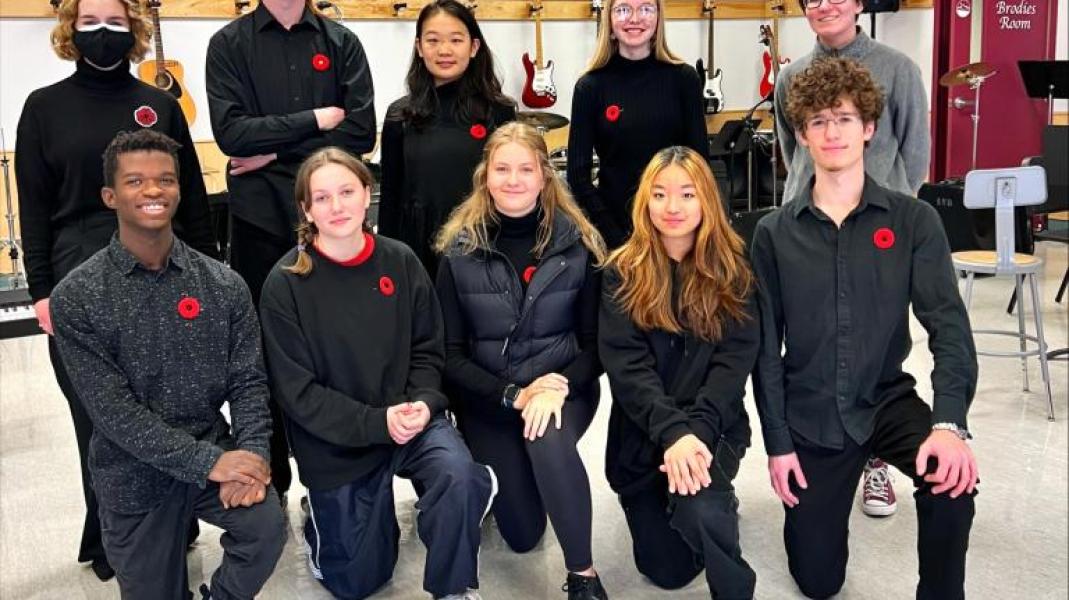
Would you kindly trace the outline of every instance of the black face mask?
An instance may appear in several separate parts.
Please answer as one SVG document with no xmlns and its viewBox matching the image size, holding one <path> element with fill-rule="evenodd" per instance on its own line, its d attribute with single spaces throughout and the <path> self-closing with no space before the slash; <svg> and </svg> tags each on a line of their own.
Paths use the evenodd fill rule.
<svg viewBox="0 0 1069 600">
<path fill-rule="evenodd" d="M 119 64 L 127 55 L 134 45 L 134 38 L 132 33 L 128 31 L 118 31 L 101 24 L 90 30 L 75 30 L 73 38 L 73 43 L 81 55 L 90 65 L 103 70 L 112 68 Z"/>
</svg>

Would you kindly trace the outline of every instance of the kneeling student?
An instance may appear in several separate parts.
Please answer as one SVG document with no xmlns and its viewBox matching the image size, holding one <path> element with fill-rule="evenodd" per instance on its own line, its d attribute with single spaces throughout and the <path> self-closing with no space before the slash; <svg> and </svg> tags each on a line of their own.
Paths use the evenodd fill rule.
<svg viewBox="0 0 1069 600">
<path fill-rule="evenodd" d="M 749 421 L 743 403 L 745 384 L 757 356 L 759 333 L 750 270 L 744 258 L 744 242 L 730 227 L 707 162 L 693 150 L 676 146 L 659 151 L 647 166 L 641 178 L 632 211 L 634 234 L 608 258 L 598 329 L 600 356 L 609 378 L 613 399 L 605 467 L 610 485 L 619 496 L 633 540 L 634 559 L 639 570 L 659 587 L 672 589 L 686 585 L 705 568 L 711 596 L 722 599 L 752 599 L 756 576 L 741 554 L 733 480 L 750 438 Z"/>
<path fill-rule="evenodd" d="M 270 483 L 268 391 L 259 348 L 259 329 L 249 291 L 239 277 L 220 263 L 192 249 L 173 235 L 171 223 L 179 203 L 178 143 L 152 129 L 120 134 L 105 149 L 103 202 L 117 213 L 118 231 L 109 244 L 61 281 L 50 298 L 56 340 L 69 374 L 94 425 L 89 466 L 100 507 L 104 546 L 124 599 L 183 600 L 189 597 L 185 552 L 189 521 L 195 517 L 222 528 L 223 562 L 201 594 L 216 599 L 251 599 L 258 593 L 274 569 L 286 539 L 282 511 Z M 228 425 L 219 408 L 228 402 L 232 425 Z"/>
<path fill-rule="evenodd" d="M 875 454 L 913 477 L 918 521 L 919 581 L 915 595 L 919 600 L 964 598 L 965 561 L 973 515 L 978 466 L 966 440 L 966 415 L 975 390 L 977 375 L 976 355 L 968 317 L 959 294 L 946 237 L 936 211 L 911 196 L 886 189 L 866 174 L 864 153 L 883 108 L 883 95 L 867 68 L 852 59 L 822 57 L 794 76 L 789 87 L 787 110 L 797 140 L 812 156 L 815 174 L 794 201 L 757 223 L 751 257 L 760 290 L 762 340 L 754 384 L 773 487 L 785 508 L 784 534 L 789 570 L 805 596 L 822 599 L 838 593 L 844 581 L 848 554 L 848 521 L 858 481 L 868 456 Z M 910 351 L 909 306 L 928 333 L 933 360 L 931 408 L 917 395 L 915 379 L 901 368 Z"/>
<path fill-rule="evenodd" d="M 363 163 L 341 149 L 328 147 L 311 155 L 298 170 L 296 188 L 299 222 L 297 248 L 287 253 L 271 271 L 263 288 L 260 307 L 268 366 L 274 392 L 283 412 L 302 481 L 309 490 L 309 516 L 304 529 L 312 572 L 335 597 L 350 599 L 367 597 L 391 579 L 398 554 L 399 529 L 394 513 L 393 476 L 411 479 L 419 493 L 417 527 L 427 551 L 423 588 L 436 597 L 477 598 L 480 525 L 497 489 L 492 470 L 474 462 L 462 439 L 443 414 L 448 402 L 440 387 L 444 355 L 444 325 L 433 285 L 415 254 L 401 242 L 370 233 L 364 222 L 373 180 Z"/>
</svg>

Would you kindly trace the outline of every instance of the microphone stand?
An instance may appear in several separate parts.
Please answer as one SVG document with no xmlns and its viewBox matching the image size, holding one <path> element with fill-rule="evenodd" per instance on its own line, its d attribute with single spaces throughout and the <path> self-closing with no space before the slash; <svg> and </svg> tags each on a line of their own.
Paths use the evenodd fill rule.
<svg viewBox="0 0 1069 600">
<path fill-rule="evenodd" d="M 754 195 L 753 190 L 755 181 L 753 172 L 755 147 L 757 146 L 756 131 L 753 121 L 753 116 L 757 109 L 763 104 L 771 101 L 771 93 L 768 97 L 763 98 L 750 109 L 743 119 L 743 127 L 749 130 L 751 141 L 748 154 L 747 169 L 747 191 L 748 211 L 752 211 Z"/>
<path fill-rule="evenodd" d="M 15 236 L 14 215 L 10 181 L 9 158 L 6 151 L 6 146 L 2 129 L 0 129 L 0 168 L 3 174 L 6 206 L 7 239 L 0 239 L 0 249 L 7 245 L 9 249 L 8 253 L 12 263 L 13 275 L 10 288 L 14 289 L 20 287 L 21 271 L 19 259 L 21 251 Z"/>
</svg>

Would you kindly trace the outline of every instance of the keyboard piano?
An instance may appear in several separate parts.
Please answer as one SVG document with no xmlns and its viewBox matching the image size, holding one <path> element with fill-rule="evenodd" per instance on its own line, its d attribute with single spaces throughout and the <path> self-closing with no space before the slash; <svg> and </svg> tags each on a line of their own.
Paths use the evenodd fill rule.
<svg viewBox="0 0 1069 600">
<path fill-rule="evenodd" d="M 23 288 L 0 290 L 0 339 L 5 339 L 39 334 L 43 333 L 38 324 L 27 289 Z"/>
</svg>

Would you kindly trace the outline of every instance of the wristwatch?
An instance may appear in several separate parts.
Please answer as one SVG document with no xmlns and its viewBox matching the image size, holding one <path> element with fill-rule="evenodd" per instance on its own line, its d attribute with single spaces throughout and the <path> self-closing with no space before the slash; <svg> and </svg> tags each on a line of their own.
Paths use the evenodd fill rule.
<svg viewBox="0 0 1069 600">
<path fill-rule="evenodd" d="M 933 424 L 931 430 L 944 430 L 952 432 L 964 441 L 972 439 L 971 434 L 965 429 L 955 423 L 947 422 L 942 422 Z"/>
<path fill-rule="evenodd" d="M 502 397 L 501 403 L 504 408 L 514 409 L 514 405 L 522 389 L 517 385 L 513 383 L 509 383 L 505 388 Z"/>
</svg>

